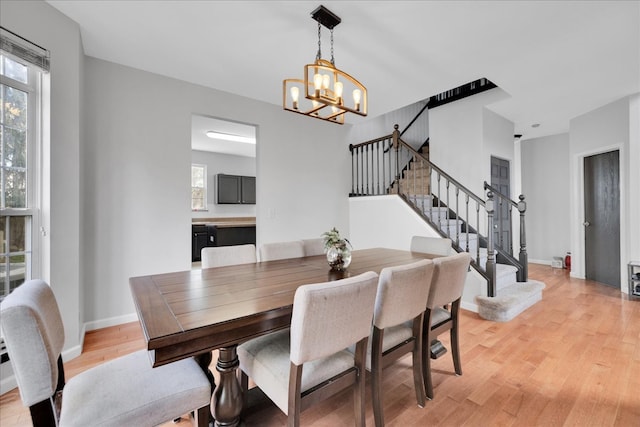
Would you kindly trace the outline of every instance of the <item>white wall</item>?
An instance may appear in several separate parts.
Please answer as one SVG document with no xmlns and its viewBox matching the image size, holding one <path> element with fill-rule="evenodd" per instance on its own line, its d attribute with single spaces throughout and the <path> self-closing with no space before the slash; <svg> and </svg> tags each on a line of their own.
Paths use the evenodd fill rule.
<svg viewBox="0 0 640 427">
<path fill-rule="evenodd" d="M 484 108 L 488 105 L 508 97 L 506 93 L 497 87 L 488 91 L 429 110 L 430 142 L 430 160 L 477 195 L 483 198 L 483 181 L 490 182 L 490 156 L 495 155 L 509 160 L 513 160 L 513 123 Z"/>
<path fill-rule="evenodd" d="M 640 158 L 631 158 L 630 152 L 637 154 L 638 135 L 636 130 L 635 135 L 636 140 L 631 141 L 632 125 L 637 126 L 639 118 L 630 116 L 633 111 L 637 112 L 637 94 L 614 102 L 570 120 L 570 184 L 571 188 L 570 211 L 572 266 L 571 276 L 585 278 L 584 229 L 584 196 L 583 167 L 584 157 L 614 150 L 620 150 L 620 189 L 621 199 L 620 204 L 621 216 L 620 220 L 621 258 L 620 273 L 622 290 L 627 292 L 627 264 L 633 257 L 637 258 L 640 253 L 632 252 L 628 239 L 639 240 L 640 235 L 629 235 L 632 221 L 637 224 L 640 200 L 631 196 L 638 193 L 639 182 L 630 180 L 630 169 L 637 168 Z"/>
<path fill-rule="evenodd" d="M 570 249 L 570 217 L 569 156 L 569 133 L 562 134 L 521 141 L 522 171 L 522 192 L 526 196 L 527 208 L 526 215 L 527 237 L 527 247 L 530 262 L 550 264 L 554 256 L 564 256 Z"/>
<path fill-rule="evenodd" d="M 85 107 L 87 119 L 87 176 L 86 212 L 88 227 L 84 251 L 86 298 L 86 322 L 117 318 L 134 312 L 128 282 L 131 276 L 190 269 L 190 208 L 191 122 L 192 113 L 255 124 L 257 128 L 257 203 L 256 207 L 258 243 L 314 237 L 335 226 L 348 233 L 349 152 L 344 144 L 347 126 L 338 126 L 287 112 L 276 106 L 87 57 Z"/>
<path fill-rule="evenodd" d="M 359 197 L 349 199 L 350 211 L 350 232 L 349 239 L 355 249 L 363 249 L 381 247 L 404 250 L 409 250 L 412 236 L 417 235 L 435 237 L 440 237 L 418 214 L 396 195 L 387 196 Z M 487 282 L 472 268 L 467 277 L 461 305 L 464 309 L 476 312 L 478 311 L 474 296 L 481 295 L 486 295 Z"/>
<path fill-rule="evenodd" d="M 357 144 L 381 137 L 392 133 L 396 124 L 399 124 L 399 131 L 402 132 L 416 116 L 420 112 L 427 101 L 423 100 L 373 118 L 369 118 L 356 124 L 351 128 L 349 136 L 349 142 L 353 144 Z M 417 149 L 424 143 L 429 136 L 429 113 L 426 109 L 401 138 L 414 148 Z"/>
<path fill-rule="evenodd" d="M 191 159 L 192 163 L 207 165 L 207 211 L 202 211 L 192 212 L 192 218 L 240 217 L 256 217 L 256 204 L 216 204 L 217 197 L 216 174 L 225 174 L 249 176 L 256 176 L 256 159 L 252 157 L 241 156 L 192 150 Z"/>
</svg>

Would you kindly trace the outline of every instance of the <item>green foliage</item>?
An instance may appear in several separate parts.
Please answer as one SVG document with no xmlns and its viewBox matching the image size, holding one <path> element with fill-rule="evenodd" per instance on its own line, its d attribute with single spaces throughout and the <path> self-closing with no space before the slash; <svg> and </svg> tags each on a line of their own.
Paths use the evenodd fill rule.
<svg viewBox="0 0 640 427">
<path fill-rule="evenodd" d="M 348 239 L 341 237 L 339 231 L 334 227 L 328 231 L 323 233 L 322 236 L 324 240 L 324 244 L 325 250 L 331 247 L 336 246 L 345 246 L 347 244 L 351 245 Z"/>
</svg>

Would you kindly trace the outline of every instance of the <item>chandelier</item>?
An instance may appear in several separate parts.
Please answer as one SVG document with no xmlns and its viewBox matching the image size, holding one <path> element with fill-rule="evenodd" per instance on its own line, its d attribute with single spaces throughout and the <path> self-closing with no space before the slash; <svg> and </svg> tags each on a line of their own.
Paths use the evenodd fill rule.
<svg viewBox="0 0 640 427">
<path fill-rule="evenodd" d="M 284 79 L 283 84 L 283 109 L 339 124 L 344 124 L 344 115 L 349 112 L 363 116 L 367 116 L 367 90 L 360 82 L 335 66 L 333 42 L 333 30 L 342 20 L 322 5 L 311 13 L 313 19 L 318 22 L 318 49 L 315 62 L 304 66 L 304 79 Z M 321 31 L 322 25 L 331 31 L 331 61 L 322 59 L 321 48 Z"/>
</svg>

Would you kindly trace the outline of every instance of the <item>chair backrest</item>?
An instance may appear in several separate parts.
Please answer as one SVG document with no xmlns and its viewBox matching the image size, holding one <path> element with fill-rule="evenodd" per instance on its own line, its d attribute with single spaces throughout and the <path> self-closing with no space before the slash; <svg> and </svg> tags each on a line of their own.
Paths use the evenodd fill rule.
<svg viewBox="0 0 640 427">
<path fill-rule="evenodd" d="M 297 241 L 279 242 L 262 244 L 260 247 L 260 261 L 267 261 L 291 258 L 305 257 L 304 246 L 303 241 L 299 240 Z"/>
<path fill-rule="evenodd" d="M 30 406 L 49 398 L 54 394 L 58 381 L 58 360 L 64 344 L 64 326 L 54 294 L 48 284 L 41 280 L 31 280 L 22 284 L 3 300 L 0 306 L 0 314 L 2 330 L 21 396 L 24 406 Z"/>
<path fill-rule="evenodd" d="M 290 333 L 290 354 L 291 362 L 297 365 L 333 354 L 370 335 L 378 278 L 375 272 L 367 272 L 357 276 L 330 282 L 300 286 L 295 293 Z"/>
<path fill-rule="evenodd" d="M 435 268 L 432 280 L 432 284 L 427 303 L 427 308 L 431 309 L 448 304 L 460 298 L 461 298 L 470 263 L 470 255 L 466 252 L 463 252 L 445 257 L 437 258 L 433 260 Z"/>
<path fill-rule="evenodd" d="M 447 256 L 452 254 L 453 252 L 451 239 L 446 238 L 422 236 L 413 236 L 411 241 L 410 250 L 414 252 L 418 252 L 436 255 Z"/>
<path fill-rule="evenodd" d="M 324 242 L 324 238 L 316 238 L 314 239 L 303 239 L 304 250 L 305 256 L 309 256 L 322 255 L 325 253 Z"/>
<path fill-rule="evenodd" d="M 380 273 L 375 305 L 373 323 L 377 328 L 382 329 L 399 324 L 414 318 L 424 311 L 431 286 L 434 269 L 434 263 L 430 260 L 423 260 L 410 264 L 385 268 Z"/>
<path fill-rule="evenodd" d="M 228 246 L 216 247 L 206 247 L 201 250 L 201 264 L 202 268 L 209 268 L 250 263 L 254 263 L 257 261 L 255 244 L 247 244 L 243 245 Z"/>
</svg>

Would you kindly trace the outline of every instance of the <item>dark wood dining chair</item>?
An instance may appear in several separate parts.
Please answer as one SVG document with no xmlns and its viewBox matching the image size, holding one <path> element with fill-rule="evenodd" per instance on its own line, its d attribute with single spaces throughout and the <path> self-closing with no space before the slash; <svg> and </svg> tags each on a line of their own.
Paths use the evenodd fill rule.
<svg viewBox="0 0 640 427">
<path fill-rule="evenodd" d="M 459 314 L 460 304 L 470 262 L 470 256 L 467 252 L 463 252 L 448 256 L 434 259 L 434 271 L 424 318 L 423 335 L 423 369 L 427 398 L 434 399 L 431 371 L 431 357 L 430 352 L 431 342 L 444 332 L 449 331 L 455 372 L 458 376 L 462 374 L 459 345 Z"/>
<path fill-rule="evenodd" d="M 34 426 L 154 426 L 180 417 L 194 410 L 198 427 L 208 426 L 211 386 L 207 377 L 193 358 L 174 362 L 157 368 L 152 368 L 147 350 L 138 351 L 107 362 L 78 374 L 66 382 L 61 354 L 64 341 L 64 329 L 56 299 L 49 285 L 41 280 L 30 280 L 21 285 L 5 298 L 0 305 L 3 333 L 23 404 L 29 407 Z"/>
<path fill-rule="evenodd" d="M 422 338 L 423 318 L 431 284 L 434 267 L 432 260 L 423 260 L 418 262 L 395 267 L 384 268 L 380 273 L 374 313 L 372 334 L 370 350 L 367 359 L 367 368 L 371 373 L 371 383 L 375 425 L 379 427 L 384 426 L 382 375 L 383 369 L 405 354 L 412 353 L 412 366 L 415 392 L 418 406 L 425 407 L 425 388 L 422 367 Z"/>
<path fill-rule="evenodd" d="M 253 339 L 240 345 L 237 350 L 240 363 L 242 389 L 247 391 L 249 377 L 287 415 L 289 426 L 298 426 L 300 422 L 300 413 L 310 406 L 340 391 L 352 387 L 355 410 L 355 425 L 365 426 L 365 362 L 367 343 L 370 332 L 378 279 L 378 275 L 372 271 L 354 277 L 323 283 L 299 286 L 295 294 L 290 328 Z M 355 354 L 346 349 L 353 343 L 356 347 Z"/>
</svg>

